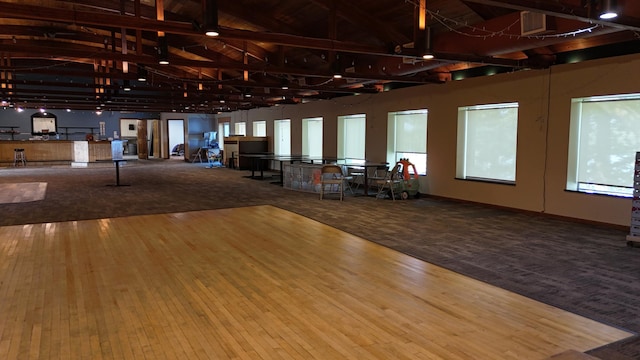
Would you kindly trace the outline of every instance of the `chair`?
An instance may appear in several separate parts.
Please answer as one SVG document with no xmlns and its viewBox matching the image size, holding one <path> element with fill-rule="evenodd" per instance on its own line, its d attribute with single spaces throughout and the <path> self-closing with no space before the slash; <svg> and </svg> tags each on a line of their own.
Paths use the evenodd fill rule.
<svg viewBox="0 0 640 360">
<path fill-rule="evenodd" d="M 14 161 L 13 166 L 15 167 L 19 165 L 26 166 L 26 161 L 25 150 L 22 148 L 18 148 L 14 149 Z"/>
<path fill-rule="evenodd" d="M 366 171 L 367 170 L 363 167 L 348 167 L 347 170 L 347 176 L 349 176 L 350 180 L 349 188 L 353 191 L 352 183 L 353 184 L 355 185 L 355 190 L 358 190 L 360 186 L 364 181 L 364 171 Z"/>
<path fill-rule="evenodd" d="M 401 164 L 397 163 L 391 170 L 387 172 L 384 179 L 380 179 L 376 180 L 376 184 L 378 187 L 378 191 L 376 196 L 376 200 L 381 197 L 384 198 L 390 194 L 392 199 L 395 200 L 395 194 L 399 187 L 403 185 L 403 179 L 401 173 Z"/>
<path fill-rule="evenodd" d="M 373 170 L 373 174 L 372 175 L 370 171 L 367 178 L 368 182 L 369 183 L 365 185 L 367 186 L 376 186 L 380 180 L 384 180 L 386 178 L 387 174 L 389 171 L 389 167 L 386 165 L 382 165 L 380 166 L 376 166 L 376 167 L 371 170 Z"/>
<path fill-rule="evenodd" d="M 325 194 L 339 194 L 341 202 L 343 200 L 344 192 L 344 177 L 342 167 L 338 165 L 329 164 L 322 166 L 320 177 L 320 201 L 324 198 Z"/>
<path fill-rule="evenodd" d="M 349 172 L 349 168 L 347 167 L 342 167 L 344 183 L 345 191 L 348 190 L 352 195 L 356 195 L 353 189 L 351 184 L 355 181 L 355 177 L 351 174 Z"/>
<path fill-rule="evenodd" d="M 192 153 L 191 159 L 191 163 L 194 163 L 198 159 L 201 164 L 203 162 L 203 158 L 202 154 L 204 149 L 200 147 L 199 147 L 196 152 Z"/>
</svg>

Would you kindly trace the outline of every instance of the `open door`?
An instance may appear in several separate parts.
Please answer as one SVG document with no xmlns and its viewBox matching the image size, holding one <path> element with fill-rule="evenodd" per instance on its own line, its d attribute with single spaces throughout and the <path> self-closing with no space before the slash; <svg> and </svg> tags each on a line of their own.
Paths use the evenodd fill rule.
<svg viewBox="0 0 640 360">
<path fill-rule="evenodd" d="M 149 155 L 148 151 L 147 132 L 147 120 L 137 120 L 137 150 L 139 159 L 148 159 Z"/>
</svg>

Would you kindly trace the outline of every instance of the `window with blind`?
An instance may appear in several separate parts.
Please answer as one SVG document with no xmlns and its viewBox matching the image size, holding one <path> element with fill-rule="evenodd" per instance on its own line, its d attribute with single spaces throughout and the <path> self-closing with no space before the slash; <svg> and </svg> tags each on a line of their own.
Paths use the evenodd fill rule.
<svg viewBox="0 0 640 360">
<path fill-rule="evenodd" d="M 266 136 L 266 121 L 262 120 L 263 121 L 254 121 L 253 124 L 253 136 L 259 137 L 263 137 Z"/>
<path fill-rule="evenodd" d="M 569 151 L 566 189 L 581 192 L 602 194 L 614 196 L 632 197 L 634 176 L 635 158 L 636 152 L 640 151 L 640 94 L 625 94 L 572 99 Z"/>
<path fill-rule="evenodd" d="M 458 108 L 458 128 L 456 174 L 457 178 L 506 183 L 515 183 L 516 175 L 518 103 L 503 103 L 464 107 Z"/>
<path fill-rule="evenodd" d="M 394 164 L 401 159 L 407 159 L 415 165 L 417 173 L 424 176 L 427 171 L 427 110 L 414 110 L 412 111 L 394 112 L 389 114 L 388 120 L 387 143 L 387 160 L 390 164 Z"/>
<path fill-rule="evenodd" d="M 291 143 L 290 120 L 288 119 L 281 120 L 274 120 L 274 154 L 280 156 L 287 156 L 291 154 Z"/>
<path fill-rule="evenodd" d="M 365 114 L 342 116 L 338 117 L 338 147 L 337 151 L 338 157 L 343 159 L 364 160 L 365 156 L 366 123 L 366 118 Z"/>
<path fill-rule="evenodd" d="M 246 122 L 237 122 L 239 123 L 235 123 L 234 128 L 235 132 L 233 133 L 236 135 L 240 135 L 245 136 L 246 134 Z"/>
<path fill-rule="evenodd" d="M 321 116 L 316 118 L 307 118 L 302 120 L 302 155 L 314 158 L 322 158 L 323 134 L 323 119 Z"/>
</svg>

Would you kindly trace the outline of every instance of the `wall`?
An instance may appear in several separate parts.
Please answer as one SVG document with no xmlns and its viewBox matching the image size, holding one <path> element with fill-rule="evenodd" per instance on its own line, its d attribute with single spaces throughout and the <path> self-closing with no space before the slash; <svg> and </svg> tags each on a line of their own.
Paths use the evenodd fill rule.
<svg viewBox="0 0 640 360">
<path fill-rule="evenodd" d="M 311 117 L 324 117 L 323 152 L 325 156 L 335 156 L 337 151 L 337 116 L 365 113 L 367 117 L 366 156 L 371 161 L 385 161 L 387 118 L 389 112 L 417 109 L 428 109 L 428 176 L 421 178 L 421 192 L 444 197 L 618 225 L 629 226 L 631 203 L 630 199 L 565 191 L 571 98 L 596 95 L 639 92 L 638 86 L 629 78 L 640 65 L 640 55 L 629 55 L 620 57 L 556 66 L 549 69 L 524 71 L 400 89 L 378 94 L 345 97 L 296 105 L 288 105 L 223 114 L 231 119 L 231 127 L 237 121 L 246 121 L 248 132 L 252 132 L 252 121 L 267 120 L 267 135 L 273 139 L 273 119 L 291 119 L 293 155 L 301 153 L 301 119 Z M 516 186 L 461 180 L 455 179 L 456 157 L 457 109 L 462 106 L 504 102 L 519 102 L 517 171 Z"/>
<path fill-rule="evenodd" d="M 100 122 L 105 122 L 105 135 L 99 138 L 106 139 L 113 136 L 115 130 L 120 134 L 119 119 L 124 118 L 157 119 L 159 114 L 151 113 L 123 113 L 116 111 L 104 111 L 100 116 L 92 111 L 77 111 L 73 110 L 68 112 L 62 109 L 53 109 L 48 112 L 56 115 L 59 132 L 64 132 L 63 127 L 79 127 L 76 129 L 67 129 L 71 132 L 77 132 L 80 134 L 69 134 L 69 140 L 85 140 L 84 135 L 79 133 L 87 133 L 91 131 L 89 128 L 94 128 L 93 131 L 97 134 L 99 130 Z M 18 112 L 10 107 L 5 109 L 0 109 L 0 126 L 19 126 L 17 130 L 21 133 L 16 136 L 16 140 L 28 139 L 31 135 L 31 116 L 37 113 L 38 109 L 27 109 L 22 112 Z M 0 134 L 0 139 L 5 140 L 11 138 L 6 134 Z M 61 134 L 61 139 L 65 139 L 65 135 Z"/>
<path fill-rule="evenodd" d="M 168 158 L 171 149 L 168 144 L 168 119 L 180 119 L 184 121 L 186 134 L 194 134 L 193 145 L 197 147 L 204 131 L 217 131 L 217 123 L 215 117 L 209 114 L 159 113 L 140 113 L 109 111 L 105 111 L 99 116 L 93 111 L 70 111 L 53 109 L 49 111 L 57 116 L 57 124 L 60 132 L 64 131 L 61 127 L 80 127 L 76 129 L 68 129 L 77 133 L 69 136 L 69 140 L 85 140 L 84 133 L 90 132 L 90 128 L 96 128 L 92 131 L 97 133 L 101 122 L 105 122 L 105 135 L 98 138 L 105 139 L 113 136 L 115 130 L 121 136 L 137 137 L 137 130 L 121 135 L 120 119 L 131 119 L 130 123 L 137 125 L 137 119 L 146 120 L 160 120 L 161 154 L 162 158 Z M 16 140 L 25 140 L 31 137 L 31 116 L 39 111 L 35 109 L 27 109 L 21 113 L 12 108 L 0 109 L 0 126 L 16 126 L 20 134 L 14 136 Z M 11 140 L 10 134 L 0 132 L 0 140 Z M 60 135 L 60 139 L 65 139 L 65 135 Z M 186 135 L 184 143 L 189 143 Z M 0 128 L 0 130 L 10 130 Z"/>
<path fill-rule="evenodd" d="M 217 131 L 217 124 L 215 116 L 207 114 L 187 114 L 185 121 L 187 129 L 185 147 L 185 157 L 190 158 L 194 152 L 197 152 L 199 148 L 205 146 L 204 132 Z M 173 116 L 172 119 L 177 119 L 178 117 Z"/>
</svg>

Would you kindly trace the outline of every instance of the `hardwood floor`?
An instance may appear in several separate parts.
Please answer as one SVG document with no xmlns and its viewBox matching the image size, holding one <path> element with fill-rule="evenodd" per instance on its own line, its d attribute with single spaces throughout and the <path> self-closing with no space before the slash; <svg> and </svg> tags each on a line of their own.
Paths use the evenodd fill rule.
<svg viewBox="0 0 640 360">
<path fill-rule="evenodd" d="M 416 259 L 295 214 L 270 206 L 253 207 L 94 220 L 0 227 L 0 359 L 300 359 L 543 359 L 570 349 L 585 351 L 632 335 L 627 332 L 537 302 Z"/>
</svg>

